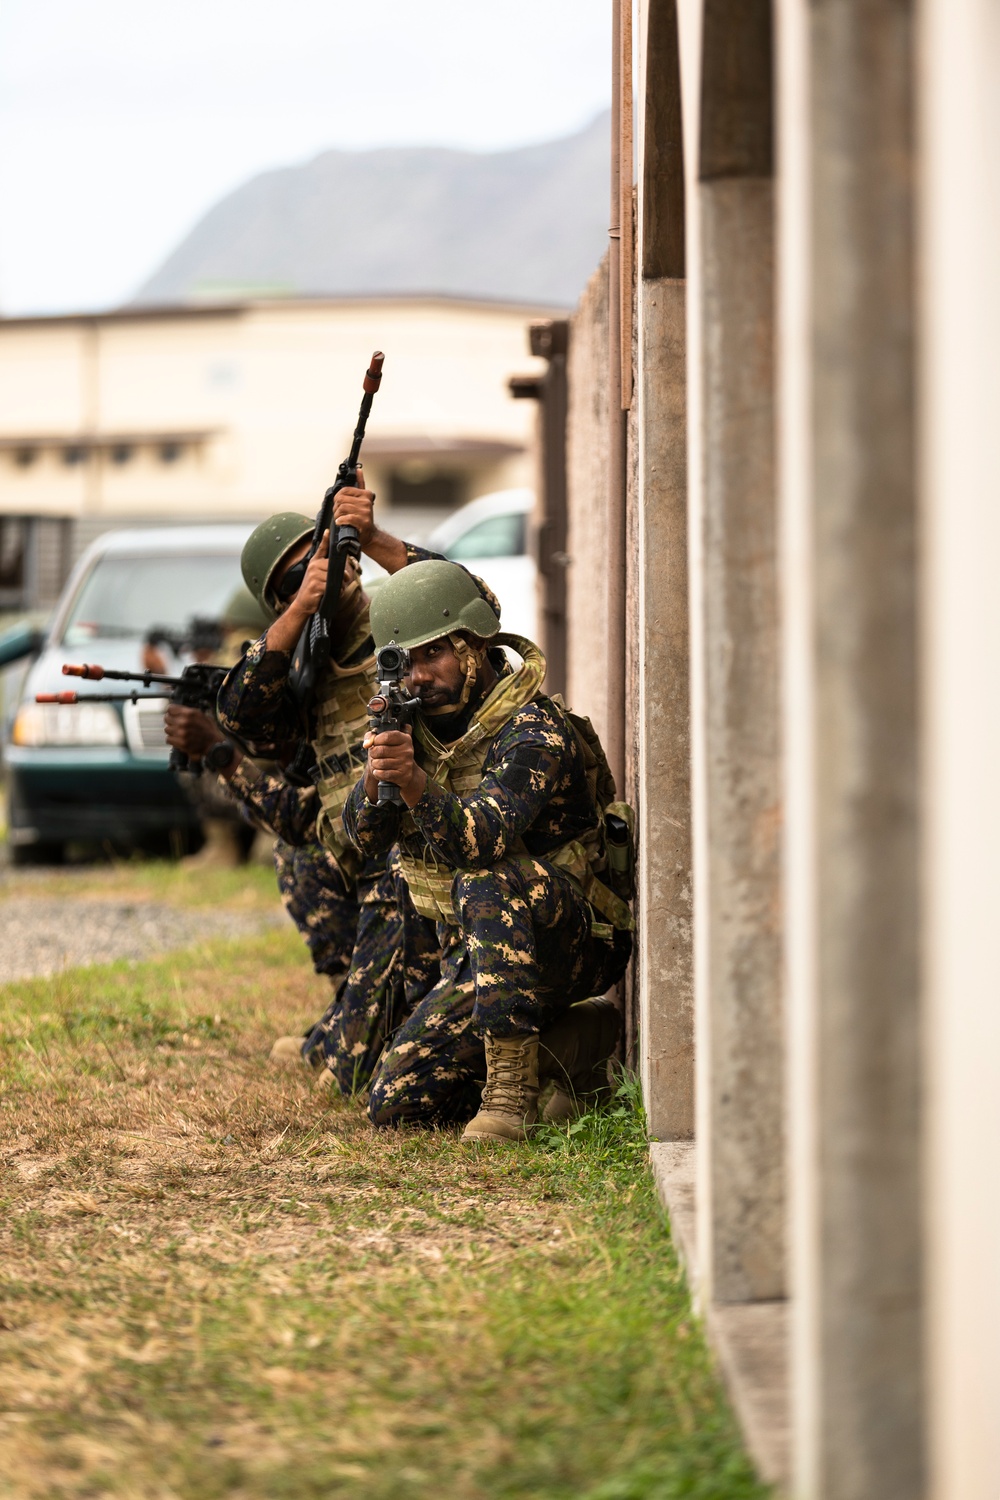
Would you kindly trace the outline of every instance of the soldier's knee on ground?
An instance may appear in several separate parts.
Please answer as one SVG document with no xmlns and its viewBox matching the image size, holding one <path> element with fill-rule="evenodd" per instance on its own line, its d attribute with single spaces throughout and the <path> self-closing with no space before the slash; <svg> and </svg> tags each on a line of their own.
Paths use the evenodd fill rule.
<svg viewBox="0 0 1000 1500">
<path fill-rule="evenodd" d="M 453 885 L 453 898 L 457 906 L 482 894 L 491 899 L 502 899 L 523 894 L 525 885 L 524 872 L 517 863 L 509 859 L 487 868 L 459 871 Z"/>
<path fill-rule="evenodd" d="M 404 1078 L 394 1078 L 391 1074 L 387 1077 L 376 1076 L 372 1084 L 368 1102 L 369 1119 L 376 1128 L 394 1128 L 402 1125 L 437 1126 L 464 1124 L 473 1117 L 481 1101 L 481 1084 L 474 1080 L 455 1080 L 453 1076 L 441 1080 L 440 1087 L 408 1084 Z"/>
</svg>

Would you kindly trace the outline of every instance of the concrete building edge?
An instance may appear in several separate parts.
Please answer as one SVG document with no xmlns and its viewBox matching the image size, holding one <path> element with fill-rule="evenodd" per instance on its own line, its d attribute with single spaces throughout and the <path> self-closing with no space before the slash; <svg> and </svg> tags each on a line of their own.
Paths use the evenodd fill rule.
<svg viewBox="0 0 1000 1500">
<path fill-rule="evenodd" d="M 657 1192 L 668 1217 L 672 1240 L 692 1297 L 692 1303 L 703 1324 L 749 1452 L 761 1481 L 775 1486 L 779 1497 L 789 1494 L 791 1459 L 789 1363 L 790 1304 L 786 1300 L 721 1304 L 705 1300 L 705 1288 L 698 1275 L 696 1220 L 696 1149 L 694 1141 L 650 1143 L 650 1161 Z"/>
<path fill-rule="evenodd" d="M 785 805 L 783 861 L 785 882 L 786 1108 L 788 1127 L 788 1224 L 789 1290 L 793 1311 L 789 1331 L 792 1401 L 792 1490 L 797 1498 L 817 1495 L 820 1416 L 823 1394 L 816 1351 L 818 1347 L 816 1121 L 810 1102 L 816 1085 L 816 920 L 814 791 L 811 772 L 815 761 L 813 683 L 811 672 L 809 621 L 812 615 L 811 520 L 807 503 L 812 462 L 809 414 L 813 403 L 809 346 L 810 292 L 808 205 L 809 193 L 809 145 L 808 8 L 804 0 L 776 0 L 775 84 L 777 117 L 785 123 L 776 135 L 776 256 L 781 269 L 776 288 L 775 316 L 778 424 L 777 469 L 779 579 L 782 616 L 782 726 Z"/>
</svg>

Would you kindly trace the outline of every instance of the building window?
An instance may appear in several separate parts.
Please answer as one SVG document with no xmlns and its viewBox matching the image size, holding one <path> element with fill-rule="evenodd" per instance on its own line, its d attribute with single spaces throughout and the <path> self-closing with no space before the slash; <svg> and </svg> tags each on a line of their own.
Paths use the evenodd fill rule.
<svg viewBox="0 0 1000 1500">
<path fill-rule="evenodd" d="M 110 454 L 112 462 L 117 465 L 123 465 L 129 462 L 133 455 L 133 447 L 129 444 L 122 443 L 114 445 L 110 450 Z"/>
<path fill-rule="evenodd" d="M 0 516 L 0 611 L 33 610 L 51 608 L 57 601 L 69 571 L 71 558 L 71 521 L 62 517 L 5 516 Z"/>
<path fill-rule="evenodd" d="M 168 465 L 177 462 L 181 457 L 183 453 L 183 447 L 182 443 L 169 441 L 161 444 L 159 448 L 159 457 L 162 463 Z"/>
<path fill-rule="evenodd" d="M 63 462 L 67 467 L 71 467 L 79 465 L 85 461 L 86 455 L 86 449 L 81 445 L 70 445 L 62 450 L 62 458 Z"/>
<path fill-rule="evenodd" d="M 0 608 L 18 608 L 24 605 L 27 565 L 28 535 L 29 522 L 25 518 L 11 517 L 0 517 Z"/>
<path fill-rule="evenodd" d="M 390 475 L 390 502 L 393 507 L 419 507 L 431 509 L 452 510 L 462 503 L 464 492 L 464 482 L 454 474 L 432 473 L 417 478 L 398 472 Z"/>
<path fill-rule="evenodd" d="M 17 467 L 22 468 L 27 468 L 34 464 L 38 455 L 36 449 L 32 447 L 17 448 L 14 452 L 14 461 Z"/>
</svg>

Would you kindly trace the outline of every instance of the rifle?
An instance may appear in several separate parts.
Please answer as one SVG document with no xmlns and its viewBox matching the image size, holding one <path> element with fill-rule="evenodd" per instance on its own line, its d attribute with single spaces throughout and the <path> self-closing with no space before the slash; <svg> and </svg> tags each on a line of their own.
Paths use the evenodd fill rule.
<svg viewBox="0 0 1000 1500">
<path fill-rule="evenodd" d="M 175 656 L 191 652 L 215 653 L 223 646 L 224 634 L 222 621 L 206 617 L 194 616 L 183 629 L 160 626 L 152 627 L 146 634 L 144 644 L 154 647 L 167 645 Z"/>
<path fill-rule="evenodd" d="M 134 672 L 106 669 L 98 665 L 87 664 L 77 665 L 63 664 L 62 671 L 64 675 L 99 681 L 104 679 L 140 683 L 148 689 L 154 685 L 171 689 L 169 699 L 173 703 L 214 716 L 219 689 L 229 669 L 196 662 L 185 667 L 178 678 L 150 671 Z M 93 702 L 128 702 L 137 703 L 162 698 L 162 694 L 140 694 L 137 688 L 120 694 L 79 695 L 74 692 L 35 695 L 37 703 L 75 704 Z M 201 774 L 201 761 L 191 761 L 185 753 L 172 747 L 169 762 L 171 770 Z"/>
<path fill-rule="evenodd" d="M 361 554 L 357 529 L 350 525 L 333 526 L 334 499 L 342 488 L 356 486 L 361 447 L 374 396 L 380 385 L 384 355 L 376 350 L 363 381 L 363 397 L 349 455 L 339 466 L 335 483 L 327 489 L 316 522 L 312 539 L 304 560 L 308 563 L 316 555 L 326 531 L 330 532 L 329 563 L 325 592 L 320 607 L 305 626 L 295 649 L 289 675 L 289 682 L 293 696 L 303 707 L 311 701 L 319 680 L 329 661 L 332 643 L 331 631 L 339 600 L 347 556 L 358 559 Z"/>
<path fill-rule="evenodd" d="M 369 700 L 367 707 L 372 730 L 377 733 L 399 730 L 412 723 L 414 712 L 419 704 L 419 699 L 408 695 L 402 685 L 410 664 L 408 651 L 391 642 L 376 652 L 376 675 L 379 692 Z M 401 804 L 402 798 L 398 787 L 392 783 L 378 782 L 378 804 L 390 803 Z"/>
</svg>

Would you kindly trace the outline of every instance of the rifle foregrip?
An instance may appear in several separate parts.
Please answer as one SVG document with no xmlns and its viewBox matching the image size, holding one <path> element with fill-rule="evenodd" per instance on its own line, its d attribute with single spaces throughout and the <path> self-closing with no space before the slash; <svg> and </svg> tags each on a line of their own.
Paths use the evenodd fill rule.
<svg viewBox="0 0 1000 1500">
<path fill-rule="evenodd" d="M 355 527 L 346 524 L 338 527 L 337 531 L 336 546 L 337 552 L 343 555 L 348 555 L 355 559 L 359 558 L 361 553 L 359 533 Z"/>
</svg>

